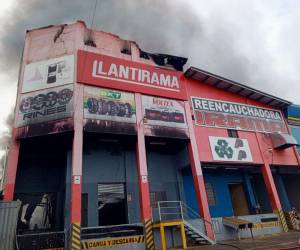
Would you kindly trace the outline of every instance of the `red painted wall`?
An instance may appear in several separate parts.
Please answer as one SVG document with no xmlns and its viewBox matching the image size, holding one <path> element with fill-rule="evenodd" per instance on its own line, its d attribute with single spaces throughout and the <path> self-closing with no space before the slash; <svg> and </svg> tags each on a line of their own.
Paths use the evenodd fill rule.
<svg viewBox="0 0 300 250">
<path fill-rule="evenodd" d="M 291 148 L 283 150 L 277 150 L 273 149 L 271 152 L 268 148 L 272 148 L 272 144 L 268 136 L 263 133 L 248 131 L 238 131 L 239 137 L 242 139 L 247 139 L 249 144 L 253 159 L 254 164 L 263 164 L 263 156 L 270 164 L 289 165 L 297 165 L 297 159 L 294 150 Z M 236 94 L 207 85 L 195 80 L 185 79 L 186 81 L 187 94 L 189 98 L 190 104 L 192 106 L 190 98 L 192 96 L 204 98 L 215 99 L 225 101 L 234 102 L 268 108 L 273 108 L 268 106 L 247 98 L 240 96 Z M 213 162 L 208 136 L 213 136 L 228 137 L 227 129 L 205 127 L 194 125 L 200 158 L 202 162 Z"/>
</svg>

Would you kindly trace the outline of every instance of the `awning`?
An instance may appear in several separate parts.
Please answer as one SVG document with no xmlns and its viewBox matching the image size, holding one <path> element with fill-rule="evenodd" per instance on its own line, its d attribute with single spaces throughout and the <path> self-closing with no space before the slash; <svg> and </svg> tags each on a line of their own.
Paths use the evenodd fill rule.
<svg viewBox="0 0 300 250">
<path fill-rule="evenodd" d="M 298 144 L 296 140 L 293 136 L 289 134 L 273 133 L 271 135 L 271 139 L 273 146 L 273 148 L 278 149 L 285 149 L 293 146 L 297 146 Z"/>
</svg>

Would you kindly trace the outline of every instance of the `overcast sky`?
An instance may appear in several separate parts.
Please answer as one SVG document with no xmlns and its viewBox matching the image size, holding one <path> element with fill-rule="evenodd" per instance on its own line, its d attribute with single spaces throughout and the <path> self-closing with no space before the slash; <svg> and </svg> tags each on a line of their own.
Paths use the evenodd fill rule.
<svg viewBox="0 0 300 250">
<path fill-rule="evenodd" d="M 6 118 L 15 102 L 18 69 L 26 30 L 52 24 L 69 23 L 79 20 L 84 20 L 89 27 L 117 34 L 123 38 L 137 41 L 141 48 L 147 51 L 172 54 L 189 58 L 189 64 L 194 66 L 253 87 L 291 101 L 300 103 L 300 59 L 300 37 L 299 33 L 300 13 L 300 1 L 292 0 L 209 0 L 98 0 L 95 12 L 95 0 L 7 0 L 1 1 L 0 14 L 0 133 L 6 132 L 7 128 Z"/>
</svg>

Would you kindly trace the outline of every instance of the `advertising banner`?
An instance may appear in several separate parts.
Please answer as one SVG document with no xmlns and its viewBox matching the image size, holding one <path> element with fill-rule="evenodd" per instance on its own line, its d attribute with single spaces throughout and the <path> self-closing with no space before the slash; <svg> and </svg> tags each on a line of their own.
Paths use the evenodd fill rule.
<svg viewBox="0 0 300 250">
<path fill-rule="evenodd" d="M 175 100 L 149 96 L 142 96 L 142 101 L 144 121 L 145 126 L 147 135 L 158 136 L 182 137 L 187 138 L 187 128 L 185 112 L 184 107 L 184 102 Z"/>
<path fill-rule="evenodd" d="M 42 89 L 54 87 L 66 84 L 73 83 L 74 81 L 74 55 L 70 55 L 57 58 L 53 58 L 48 60 L 35 62 L 27 65 L 25 67 L 23 84 L 22 85 L 22 93 L 34 91 Z"/>
<path fill-rule="evenodd" d="M 200 98 L 196 97 L 192 97 L 192 103 L 195 119 L 196 125 L 202 126 L 222 128 L 228 128 L 240 130 L 256 131 L 261 132 L 265 132 L 269 133 L 271 132 L 288 133 L 281 111 L 258 107 L 256 106 L 230 102 Z"/>
<path fill-rule="evenodd" d="M 83 105 L 84 109 L 85 130 L 89 131 L 102 132 L 111 132 L 130 133 L 135 133 L 136 115 L 136 108 L 135 103 L 134 94 L 126 92 L 95 87 L 85 86 L 84 91 L 84 101 Z"/>
<path fill-rule="evenodd" d="M 77 81 L 84 84 L 94 85 L 102 87 L 112 87 L 118 89 L 135 92 L 158 95 L 182 99 L 186 99 L 186 93 L 183 81 L 180 81 L 180 77 L 182 76 L 182 72 L 160 68 L 140 63 L 108 56 L 85 51 L 79 50 L 78 53 L 78 64 Z"/>
<path fill-rule="evenodd" d="M 247 139 L 234 138 L 224 137 L 217 137 L 209 136 L 209 139 L 213 160 L 219 161 L 223 161 L 252 162 L 252 157 L 251 153 Z"/>
<path fill-rule="evenodd" d="M 73 116 L 73 85 L 65 86 L 43 90 L 29 93 L 21 95 L 18 110 L 18 114 L 16 127 L 20 127 L 32 124 L 39 123 L 56 120 Z"/>
</svg>

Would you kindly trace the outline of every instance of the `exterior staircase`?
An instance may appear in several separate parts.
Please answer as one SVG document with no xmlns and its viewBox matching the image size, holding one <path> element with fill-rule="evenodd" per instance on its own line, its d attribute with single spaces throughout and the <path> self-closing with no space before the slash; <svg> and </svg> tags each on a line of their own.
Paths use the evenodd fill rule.
<svg viewBox="0 0 300 250">
<path fill-rule="evenodd" d="M 206 235 L 195 228 L 190 224 L 186 221 L 184 221 L 186 236 L 198 245 L 216 244 L 217 243 L 213 240 L 207 237 Z"/>
<path fill-rule="evenodd" d="M 185 230 L 186 237 L 194 243 L 198 245 L 216 244 L 215 240 L 211 239 L 207 236 L 205 226 L 204 224 L 207 223 L 211 224 L 211 222 L 207 221 L 199 215 L 199 213 L 195 211 L 191 208 L 181 201 L 158 201 L 159 220 L 162 221 L 180 220 L 183 221 Z"/>
</svg>

